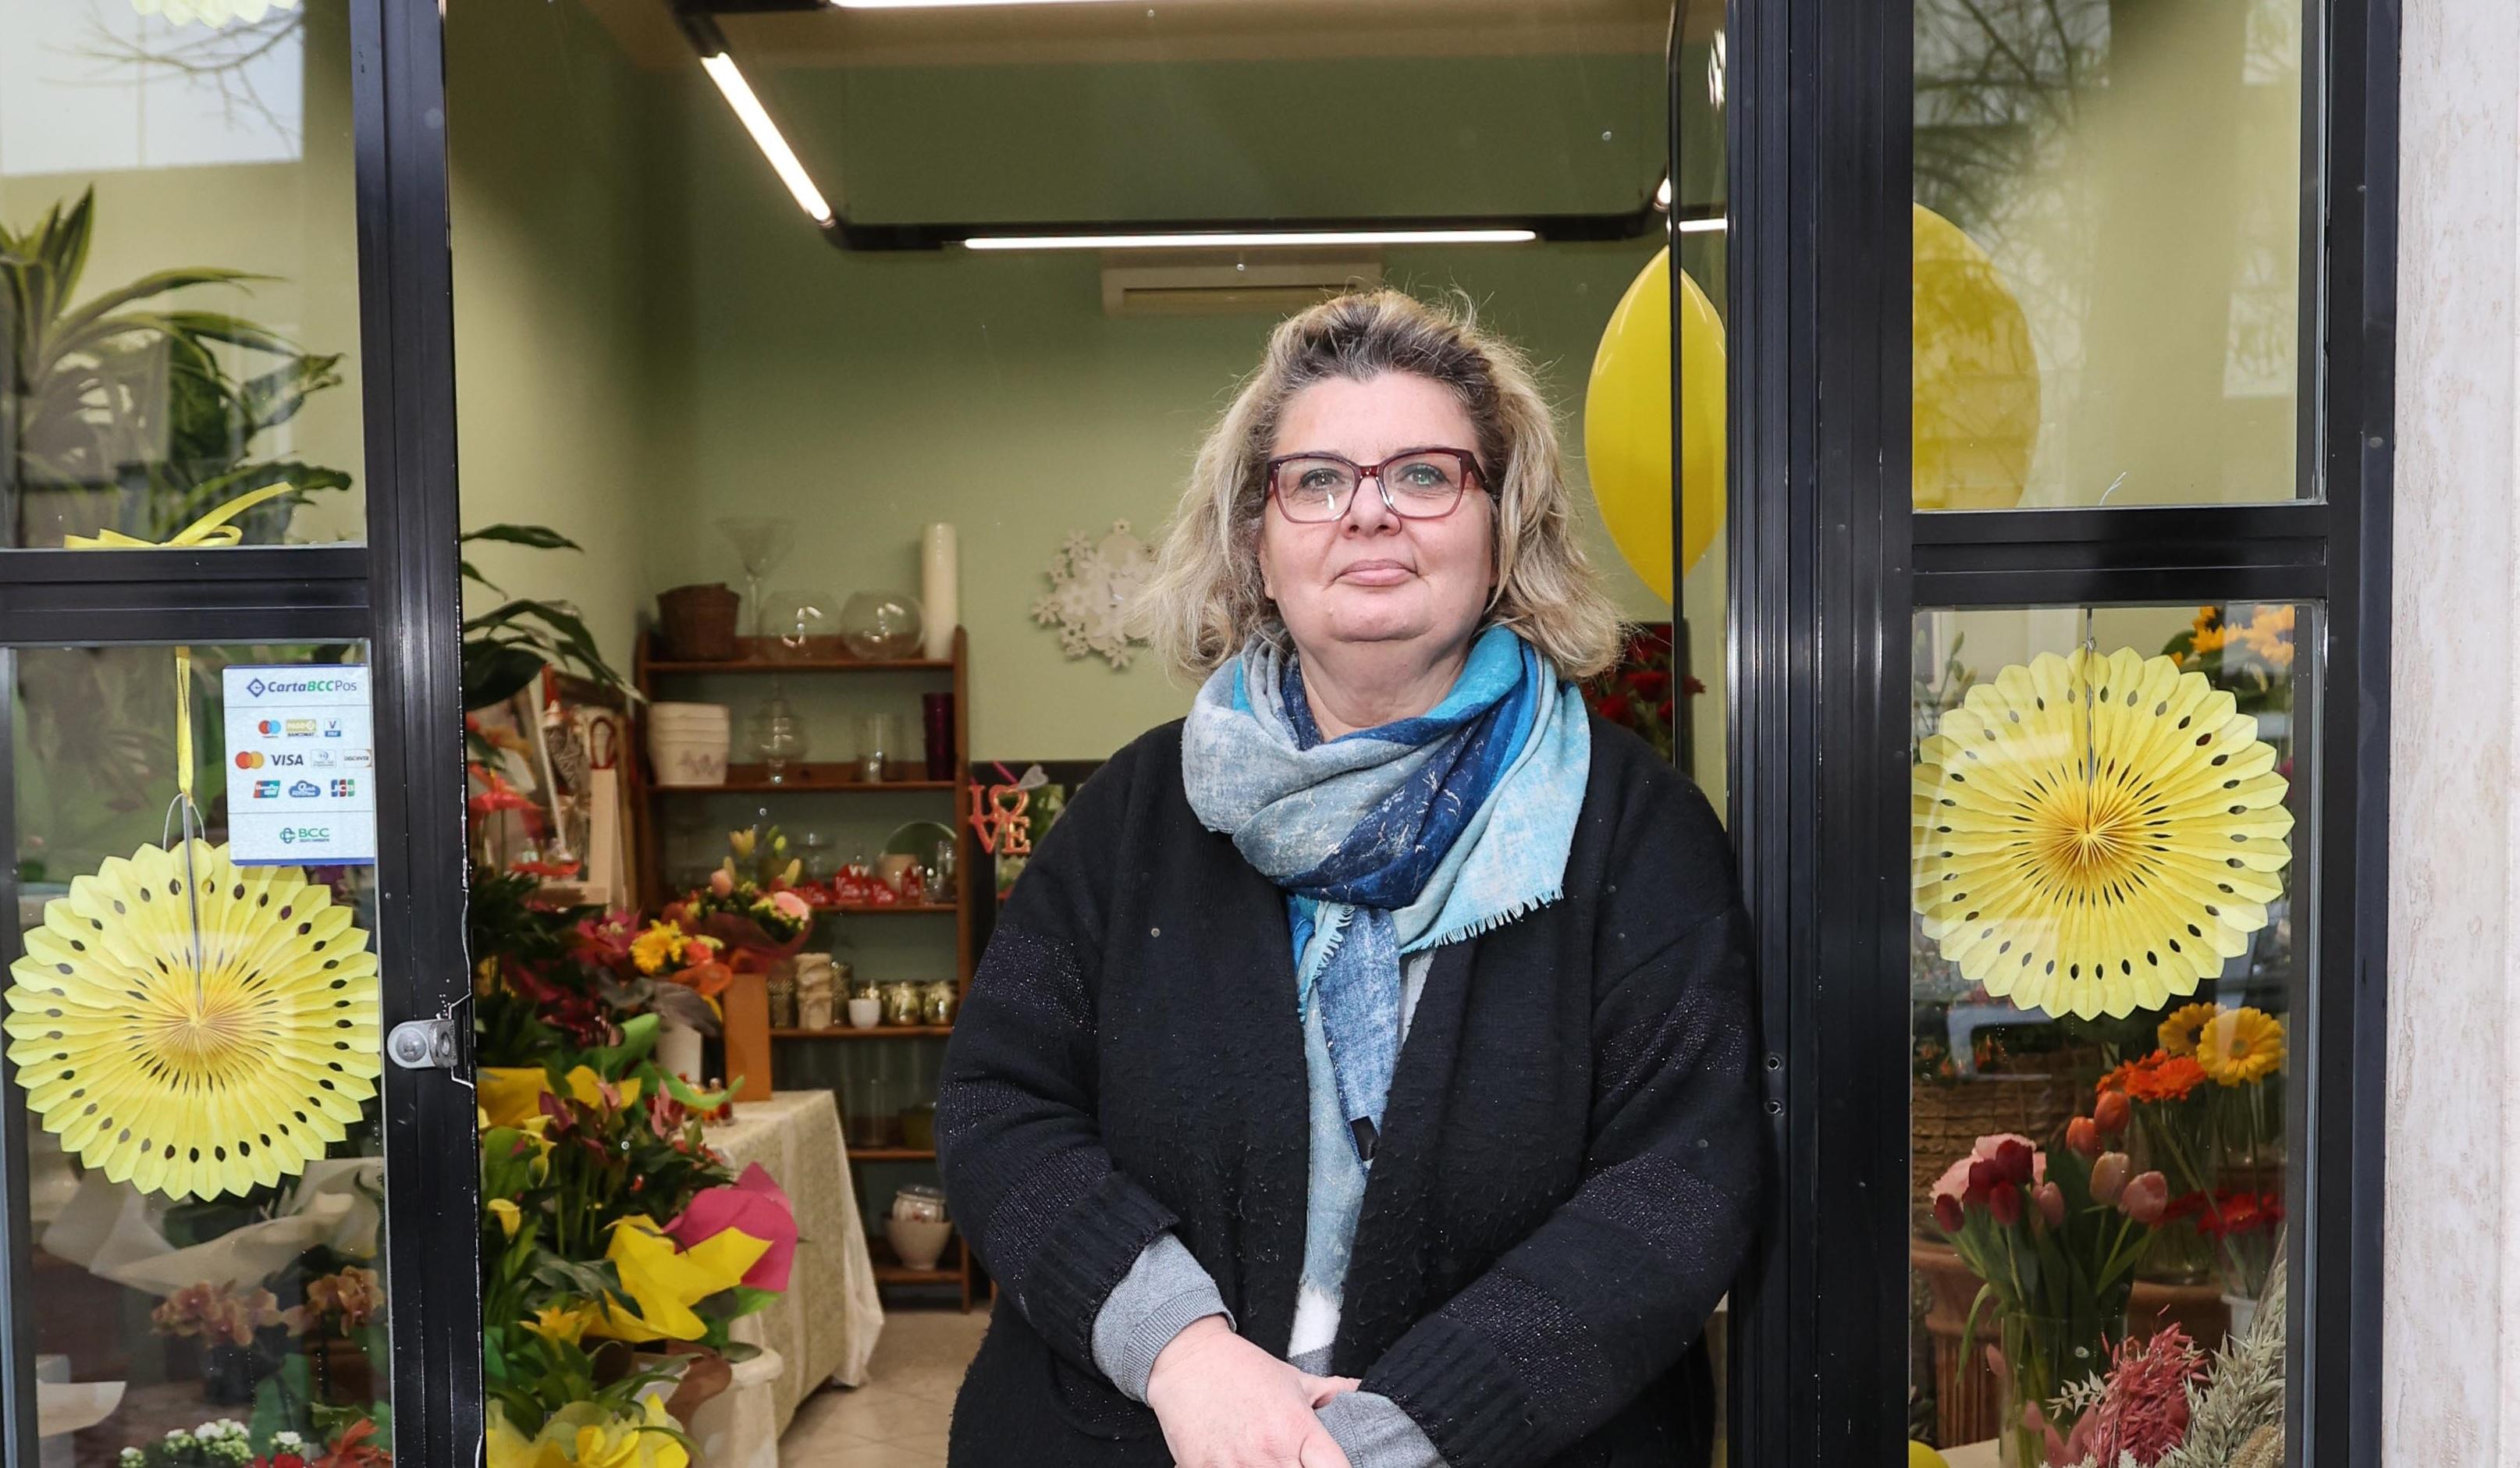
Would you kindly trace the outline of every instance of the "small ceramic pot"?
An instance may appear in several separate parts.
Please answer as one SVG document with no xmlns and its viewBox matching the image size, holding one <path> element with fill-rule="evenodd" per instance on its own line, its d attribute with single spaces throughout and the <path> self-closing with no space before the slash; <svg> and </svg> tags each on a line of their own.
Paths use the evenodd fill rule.
<svg viewBox="0 0 2520 1468">
<path fill-rule="evenodd" d="M 850 1026 L 855 1029 L 863 1030 L 876 1028 L 882 1019 L 882 1001 L 874 996 L 851 997 L 847 1001 L 847 1015 Z"/>
<path fill-rule="evenodd" d="M 916 1269 L 933 1269 L 952 1234 L 953 1224 L 942 1221 L 919 1221 L 894 1218 L 886 1220 L 886 1231 L 895 1253 L 905 1267 Z"/>
</svg>

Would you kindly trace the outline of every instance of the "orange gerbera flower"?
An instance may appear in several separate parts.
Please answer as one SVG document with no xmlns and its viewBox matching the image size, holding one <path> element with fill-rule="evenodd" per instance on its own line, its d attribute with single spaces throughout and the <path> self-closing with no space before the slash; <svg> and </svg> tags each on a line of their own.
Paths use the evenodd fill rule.
<svg viewBox="0 0 2520 1468">
<path fill-rule="evenodd" d="M 2192 1055 L 2174 1055 L 2158 1050 L 2140 1060 L 2124 1063 L 2100 1078 L 2096 1091 L 2123 1091 L 2131 1100 L 2155 1102 L 2182 1100 L 2207 1078 L 2204 1069 Z"/>
</svg>

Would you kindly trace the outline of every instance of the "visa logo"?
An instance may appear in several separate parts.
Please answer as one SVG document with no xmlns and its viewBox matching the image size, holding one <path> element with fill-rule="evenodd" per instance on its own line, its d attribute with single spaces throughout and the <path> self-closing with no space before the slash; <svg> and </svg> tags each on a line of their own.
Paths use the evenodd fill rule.
<svg viewBox="0 0 2520 1468">
<path fill-rule="evenodd" d="M 264 779 L 253 782 L 252 799 L 271 799 L 278 798 L 281 792 L 281 781 L 274 779 Z"/>
<path fill-rule="evenodd" d="M 311 798 L 318 797 L 323 793 L 321 787 L 312 781 L 300 779 L 291 785 L 288 792 L 292 798 Z"/>
<path fill-rule="evenodd" d="M 256 754 L 254 762 L 258 765 L 264 763 L 274 766 L 287 767 L 303 767 L 306 759 L 305 754 L 274 751 Z"/>
</svg>

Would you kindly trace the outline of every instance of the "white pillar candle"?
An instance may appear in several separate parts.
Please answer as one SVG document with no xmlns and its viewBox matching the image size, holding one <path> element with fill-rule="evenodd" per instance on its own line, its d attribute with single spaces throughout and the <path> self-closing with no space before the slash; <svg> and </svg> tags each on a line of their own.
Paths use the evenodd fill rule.
<svg viewBox="0 0 2520 1468">
<path fill-rule="evenodd" d="M 951 524 L 929 524 L 922 535 L 922 593 L 923 655 L 938 659 L 951 657 L 954 632 L 959 623 L 957 533 Z"/>
</svg>

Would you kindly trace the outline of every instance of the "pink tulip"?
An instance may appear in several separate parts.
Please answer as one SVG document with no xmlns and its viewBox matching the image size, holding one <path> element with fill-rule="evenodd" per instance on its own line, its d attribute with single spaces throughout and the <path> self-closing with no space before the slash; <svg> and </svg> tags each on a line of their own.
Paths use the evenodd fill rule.
<svg viewBox="0 0 2520 1468">
<path fill-rule="evenodd" d="M 811 916 L 812 909 L 800 895 L 791 890 L 783 889 L 773 894 L 772 901 L 775 908 L 789 918 L 801 921 Z"/>
<path fill-rule="evenodd" d="M 2129 1217 L 2138 1223 L 2150 1225 L 2158 1223 L 2166 1210 L 2169 1199 L 2166 1178 L 2158 1171 L 2147 1171 L 2127 1182 L 2119 1204 Z"/>
<path fill-rule="evenodd" d="M 2098 1157 L 2092 1165 L 2090 1186 L 2093 1200 L 2103 1206 L 2113 1206 L 2118 1203 L 2132 1171 L 2130 1158 L 2123 1152 L 2107 1152 Z"/>
<path fill-rule="evenodd" d="M 749 1165 L 735 1184 L 705 1190 L 695 1196 L 686 1211 L 664 1230 L 686 1251 L 731 1227 L 770 1245 L 741 1281 L 743 1286 L 780 1293 L 788 1288 L 798 1233 L 789 1199 L 758 1163 Z"/>
<path fill-rule="evenodd" d="M 724 898 L 731 896 L 734 889 L 734 878 L 732 873 L 722 867 L 711 873 L 709 880 L 710 891 L 717 897 Z"/>
<path fill-rule="evenodd" d="M 2052 1180 L 2040 1183 L 2034 1193 L 2034 1200 L 2042 1217 L 2050 1228 L 2062 1227 L 2065 1220 L 2066 1205 L 2061 1186 Z"/>
</svg>

